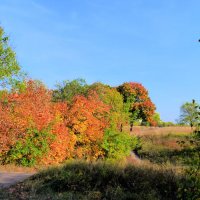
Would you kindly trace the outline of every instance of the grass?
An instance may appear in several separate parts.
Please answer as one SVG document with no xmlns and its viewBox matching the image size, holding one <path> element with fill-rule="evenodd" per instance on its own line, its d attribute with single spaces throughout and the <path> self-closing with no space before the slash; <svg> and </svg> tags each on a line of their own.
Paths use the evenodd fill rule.
<svg viewBox="0 0 200 200">
<path fill-rule="evenodd" d="M 111 163 L 101 162 L 91 163 L 80 161 L 70 162 L 61 167 L 56 167 L 40 172 L 24 182 L 16 185 L 0 192 L 0 198 L 3 199 L 66 199 L 108 199 L 119 200 L 117 199 L 155 200 L 159 199 L 166 200 L 177 199 L 178 183 L 183 178 L 172 170 L 145 166 L 136 166 L 128 164 L 120 165 Z"/>
<path fill-rule="evenodd" d="M 154 135 L 152 134 L 140 136 L 142 144 L 142 148 L 139 152 L 140 157 L 143 159 L 147 159 L 151 161 L 153 163 L 161 164 L 165 164 L 169 163 L 176 166 L 178 165 L 181 166 L 188 164 L 186 162 L 188 156 L 189 158 L 192 154 L 189 143 L 190 133 L 173 133 L 169 132 L 171 133 L 159 134 Z M 185 141 L 185 145 L 184 148 L 179 144 L 179 141 Z"/>
<path fill-rule="evenodd" d="M 191 127 L 187 126 L 180 126 L 164 127 L 152 127 L 138 126 L 134 126 L 133 129 L 132 134 L 135 134 L 139 136 L 150 135 L 163 135 L 184 133 L 185 134 L 190 134 L 191 132 Z M 125 130 L 128 131 L 129 131 L 129 126 L 124 127 Z"/>
<path fill-rule="evenodd" d="M 7 164 L 9 165 L 0 165 L 0 172 L 17 172 L 30 173 L 34 173 L 38 171 L 39 170 L 35 167 L 30 168 L 32 167 L 26 167 L 18 166 L 11 164 Z"/>
</svg>

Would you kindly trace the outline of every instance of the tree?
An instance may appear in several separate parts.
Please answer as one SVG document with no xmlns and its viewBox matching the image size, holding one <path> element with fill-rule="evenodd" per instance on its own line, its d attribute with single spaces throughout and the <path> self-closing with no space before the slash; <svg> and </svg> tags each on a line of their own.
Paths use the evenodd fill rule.
<svg viewBox="0 0 200 200">
<path fill-rule="evenodd" d="M 158 126 L 162 126 L 163 122 L 160 117 L 160 114 L 157 112 L 155 112 L 153 116 L 153 120 L 155 121 Z"/>
<path fill-rule="evenodd" d="M 0 27 L 0 87 L 6 87 L 8 83 L 9 84 L 18 84 L 17 78 L 17 74 L 18 76 L 20 72 L 20 67 L 17 61 L 15 52 L 12 49 L 9 45 L 9 37 L 6 36 L 2 27 Z"/>
<path fill-rule="evenodd" d="M 123 126 L 128 120 L 128 114 L 125 110 L 123 102 L 123 97 L 116 89 L 102 83 L 98 82 L 92 84 L 89 88 L 90 91 L 95 91 L 98 95 L 101 100 L 110 107 L 110 115 L 109 113 L 111 129 L 117 129 L 122 131 Z"/>
<path fill-rule="evenodd" d="M 53 91 L 53 101 L 64 101 L 71 102 L 76 95 L 80 95 L 87 96 L 88 86 L 85 80 L 83 79 L 74 79 L 76 80 L 68 81 L 69 80 L 62 82 L 64 83 L 60 84 L 57 85 L 57 89 Z"/>
<path fill-rule="evenodd" d="M 191 102 L 187 102 L 182 105 L 180 111 L 181 112 L 179 121 L 180 121 L 181 124 L 186 124 L 191 126 L 192 128 L 197 125 L 200 121 L 198 117 L 198 109 L 197 109 L 199 105 L 194 100 Z"/>
<path fill-rule="evenodd" d="M 67 126 L 71 135 L 73 135 L 75 139 L 75 143 L 73 157 L 78 158 L 90 160 L 94 160 L 100 157 L 104 157 L 104 152 L 101 146 L 105 129 L 109 127 L 109 122 L 108 118 L 109 112 L 109 107 L 100 100 L 98 96 L 95 92 L 92 92 L 86 97 L 79 95 L 74 97 L 72 102 L 69 106 L 66 113 Z"/>
<path fill-rule="evenodd" d="M 149 96 L 148 92 L 144 87 L 142 84 L 134 82 L 128 82 L 118 86 L 117 90 L 123 95 L 124 100 L 124 104 L 126 104 L 130 114 L 129 117 L 130 125 L 130 129 L 132 132 L 133 123 L 137 120 L 142 120 L 143 123 L 148 123 L 151 125 L 156 125 L 155 120 L 154 122 L 153 116 L 155 112 L 156 108 Z"/>
</svg>

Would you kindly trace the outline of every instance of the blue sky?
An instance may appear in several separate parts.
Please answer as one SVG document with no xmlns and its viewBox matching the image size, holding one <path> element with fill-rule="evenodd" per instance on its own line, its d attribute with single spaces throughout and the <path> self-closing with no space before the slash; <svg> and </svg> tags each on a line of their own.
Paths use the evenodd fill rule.
<svg viewBox="0 0 200 200">
<path fill-rule="evenodd" d="M 194 99 L 200 100 L 199 84 L 200 64 L 200 43 L 197 42 L 200 37 L 199 11 L 200 5 L 199 0 L 125 0 L 1 0 L 0 5 L 0 25 L 3 26 L 6 32 L 10 37 L 12 46 L 16 52 L 19 61 L 24 71 L 28 72 L 31 77 L 41 80 L 52 89 L 57 82 L 64 80 L 71 80 L 77 78 L 84 78 L 89 83 L 100 81 L 115 86 L 128 81 L 134 81 L 142 83 L 148 90 L 152 100 L 156 105 L 162 119 L 166 121 L 173 121 L 179 117 L 180 106 L 185 102 Z"/>
</svg>

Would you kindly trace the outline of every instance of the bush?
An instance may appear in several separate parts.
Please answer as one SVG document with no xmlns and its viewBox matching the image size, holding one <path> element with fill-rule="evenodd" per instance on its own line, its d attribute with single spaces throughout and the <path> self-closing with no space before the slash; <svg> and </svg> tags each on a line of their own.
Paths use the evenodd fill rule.
<svg viewBox="0 0 200 200">
<path fill-rule="evenodd" d="M 131 151 L 140 148 L 140 143 L 138 137 L 134 136 L 132 136 L 129 134 L 125 132 L 121 132 L 109 129 L 105 131 L 102 147 L 105 152 L 105 157 L 108 159 L 120 159 L 126 156 L 130 155 Z"/>
<path fill-rule="evenodd" d="M 26 134 L 26 137 L 19 140 L 11 148 L 8 152 L 4 162 L 7 163 L 13 163 L 18 165 L 27 166 L 33 166 L 37 164 L 38 160 L 42 159 L 43 156 L 48 153 L 49 149 L 50 140 L 51 140 L 55 139 L 53 134 L 49 133 L 48 130 L 45 130 L 39 131 L 36 129 L 32 129 L 34 130 L 28 130 Z"/>
</svg>

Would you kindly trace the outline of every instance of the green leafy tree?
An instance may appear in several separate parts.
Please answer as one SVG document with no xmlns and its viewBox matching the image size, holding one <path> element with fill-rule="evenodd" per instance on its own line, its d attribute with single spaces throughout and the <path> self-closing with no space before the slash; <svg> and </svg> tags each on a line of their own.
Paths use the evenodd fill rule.
<svg viewBox="0 0 200 200">
<path fill-rule="evenodd" d="M 100 99 L 106 104 L 110 106 L 110 115 L 109 113 L 111 128 L 115 130 L 117 129 L 122 131 L 123 127 L 123 125 L 127 123 L 128 119 L 128 113 L 123 102 L 123 97 L 116 89 L 109 86 L 99 82 L 97 82 L 91 85 L 89 90 L 91 90 L 96 91 Z"/>
<path fill-rule="evenodd" d="M 70 80 L 65 81 L 61 84 L 57 84 L 57 89 L 53 91 L 53 101 L 63 101 L 72 102 L 73 98 L 77 95 L 81 95 L 86 96 L 88 92 L 88 86 L 85 80 L 83 79 L 74 79 L 76 80 L 68 81 Z"/>
<path fill-rule="evenodd" d="M 179 121 L 181 121 L 178 123 L 190 125 L 192 128 L 196 126 L 200 121 L 198 117 L 198 106 L 199 106 L 197 102 L 193 101 L 194 102 L 188 102 L 184 103 L 181 107 L 181 112 Z"/>
<path fill-rule="evenodd" d="M 9 45 L 9 37 L 5 35 L 4 31 L 2 27 L 0 27 L 0 86 L 1 88 L 5 88 L 6 86 L 11 85 L 16 87 L 20 85 L 19 77 L 20 73 L 20 67 L 18 63 L 16 58 L 16 54 Z"/>
</svg>

